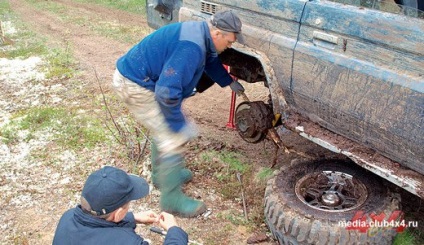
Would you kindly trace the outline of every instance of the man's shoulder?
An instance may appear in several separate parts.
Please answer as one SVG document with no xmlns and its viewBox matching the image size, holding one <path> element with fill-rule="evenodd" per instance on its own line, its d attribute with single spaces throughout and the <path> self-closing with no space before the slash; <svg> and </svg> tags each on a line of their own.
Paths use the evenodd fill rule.
<svg viewBox="0 0 424 245">
<path fill-rule="evenodd" d="M 78 208 L 74 208 L 67 211 L 62 215 L 55 233 L 54 241 L 54 245 L 58 244 L 62 245 L 67 243 L 71 239 L 78 244 L 131 244 L 142 244 L 143 238 L 135 232 L 134 228 L 130 225 L 126 226 L 112 225 L 107 225 L 106 223 L 99 221 L 99 223 L 94 220 L 89 218 L 91 216 L 80 215 Z"/>
<path fill-rule="evenodd" d="M 203 33 L 205 30 L 206 22 L 202 21 L 186 21 L 184 22 L 180 22 L 178 23 L 181 28 L 193 28 L 195 30 L 201 30 Z"/>
<path fill-rule="evenodd" d="M 72 217 L 74 214 L 76 210 L 76 208 L 72 208 L 67 210 L 62 214 L 61 220 L 62 219 L 69 217 Z"/>
<path fill-rule="evenodd" d="M 205 27 L 204 22 L 188 21 L 190 22 L 183 22 L 181 25 L 180 37 L 180 41 L 188 41 L 194 43 L 200 47 L 205 53 L 206 51 L 206 31 L 207 31 Z"/>
</svg>

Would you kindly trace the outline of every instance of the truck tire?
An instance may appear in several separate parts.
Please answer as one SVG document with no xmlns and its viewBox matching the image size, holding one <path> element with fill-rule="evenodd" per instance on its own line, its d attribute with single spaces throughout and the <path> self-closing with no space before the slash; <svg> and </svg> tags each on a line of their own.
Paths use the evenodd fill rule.
<svg viewBox="0 0 424 245">
<path fill-rule="evenodd" d="M 266 222 L 275 239 L 281 244 L 289 244 L 293 245 L 304 244 L 324 245 L 339 244 L 391 244 L 396 232 L 395 228 L 371 228 L 366 231 L 357 229 L 348 229 L 342 225 L 350 221 L 358 211 L 362 211 L 368 221 L 371 214 L 383 215 L 386 221 L 392 213 L 399 210 L 400 199 L 396 194 L 392 194 L 379 178 L 373 175 L 351 162 L 340 160 L 301 161 L 296 159 L 289 165 L 283 166 L 275 176 L 268 181 L 265 193 L 265 216 Z"/>
</svg>

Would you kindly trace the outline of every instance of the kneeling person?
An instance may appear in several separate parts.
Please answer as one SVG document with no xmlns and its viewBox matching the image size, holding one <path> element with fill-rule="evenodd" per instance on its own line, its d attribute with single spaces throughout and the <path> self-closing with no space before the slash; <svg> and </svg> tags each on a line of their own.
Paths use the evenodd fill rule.
<svg viewBox="0 0 424 245">
<path fill-rule="evenodd" d="M 76 244 L 80 245 L 87 244 L 100 244 L 104 245 L 111 244 L 141 244 L 145 245 L 150 244 L 135 232 L 136 224 L 147 224 L 159 221 L 159 225 L 167 231 L 164 244 L 188 244 L 188 234 L 179 227 L 178 227 L 174 216 L 166 213 L 162 213 L 158 215 L 152 211 L 137 213 L 128 212 L 130 201 L 142 198 L 149 194 L 149 187 L 147 183 L 144 179 L 134 175 L 129 175 L 124 171 L 114 167 L 106 166 L 90 175 L 86 181 L 82 193 L 80 205 L 64 213 L 59 222 L 54 236 L 53 245 L 57 245 Z"/>
</svg>

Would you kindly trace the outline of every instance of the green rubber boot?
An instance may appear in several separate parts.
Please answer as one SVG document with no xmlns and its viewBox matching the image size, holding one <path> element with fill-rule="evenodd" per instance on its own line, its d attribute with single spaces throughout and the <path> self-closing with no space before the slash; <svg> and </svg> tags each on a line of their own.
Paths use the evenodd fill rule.
<svg viewBox="0 0 424 245">
<path fill-rule="evenodd" d="M 202 202 L 191 198 L 187 196 L 183 193 L 181 188 L 182 184 L 180 176 L 180 173 L 183 167 L 183 160 L 182 156 L 178 154 L 174 154 L 160 159 L 158 165 L 157 180 L 159 184 L 161 193 L 160 202 L 161 209 L 166 212 L 185 217 L 189 218 L 198 216 L 206 211 L 206 205 Z"/>
<path fill-rule="evenodd" d="M 151 160 L 152 172 L 151 177 L 153 185 L 157 188 L 160 189 L 160 187 L 157 180 L 157 175 L 158 169 L 157 165 L 158 153 L 157 145 L 152 140 L 151 145 Z M 179 174 L 180 176 L 180 180 L 182 184 L 190 182 L 192 180 L 193 176 L 192 172 L 188 169 L 186 168 L 182 168 Z"/>
</svg>

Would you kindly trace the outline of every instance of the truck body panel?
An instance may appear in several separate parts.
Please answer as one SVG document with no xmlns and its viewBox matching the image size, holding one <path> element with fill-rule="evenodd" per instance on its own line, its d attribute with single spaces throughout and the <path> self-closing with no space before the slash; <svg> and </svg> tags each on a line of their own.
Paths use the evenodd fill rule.
<svg viewBox="0 0 424 245">
<path fill-rule="evenodd" d="M 232 74 L 247 82 L 262 82 L 269 88 L 274 112 L 283 115 L 283 125 L 316 143 L 334 151 L 347 155 L 356 163 L 423 198 L 424 148 L 424 19 L 397 13 L 383 11 L 355 5 L 356 1 L 345 4 L 329 1 L 275 0 L 236 1 L 210 0 L 206 1 L 172 1 L 174 17 L 178 14 L 178 21 L 197 20 L 207 20 L 214 12 L 225 9 L 231 9 L 237 13 L 243 22 L 242 30 L 246 44 L 242 45 L 236 43 L 231 50 L 220 55 L 223 62 L 232 67 Z M 148 15 L 159 15 L 153 9 L 155 0 L 148 0 Z M 153 27 L 163 25 L 166 21 L 161 20 L 158 25 L 153 17 L 148 23 Z M 367 154 L 355 154 L 360 151 Z M 251 63 L 251 58 L 257 61 Z M 168 22 L 175 22 L 175 18 Z"/>
<path fill-rule="evenodd" d="M 423 174 L 424 152 L 421 148 L 424 144 L 423 124 L 424 92 L 423 76 L 424 70 L 424 22 L 413 18 L 352 7 L 324 1 L 306 3 L 295 54 L 291 89 L 294 99 L 294 107 L 313 121 L 330 130 L 378 151 L 384 155 Z"/>
</svg>

